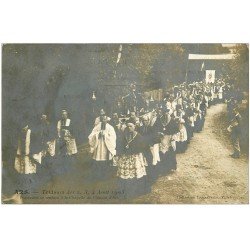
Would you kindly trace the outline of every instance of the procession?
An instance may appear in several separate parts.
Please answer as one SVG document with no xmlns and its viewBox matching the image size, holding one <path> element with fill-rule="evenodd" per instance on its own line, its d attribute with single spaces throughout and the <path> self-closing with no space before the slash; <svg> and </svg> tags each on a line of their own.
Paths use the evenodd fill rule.
<svg viewBox="0 0 250 250">
<path fill-rule="evenodd" d="M 92 159 L 89 163 L 90 167 L 90 181 L 95 182 L 115 178 L 118 190 L 123 190 L 126 199 L 130 199 L 150 192 L 152 186 L 161 175 L 170 178 L 172 173 L 178 170 L 177 154 L 183 154 L 188 147 L 192 147 L 192 139 L 196 133 L 202 133 L 206 117 L 207 110 L 212 106 L 221 103 L 226 103 L 228 112 L 228 126 L 227 130 L 231 133 L 233 149 L 232 158 L 240 158 L 240 131 L 241 117 L 237 107 L 242 101 L 242 94 L 236 90 L 233 84 L 226 83 L 223 79 L 219 79 L 212 83 L 201 82 L 185 83 L 176 85 L 164 93 L 161 100 L 155 100 L 151 97 L 137 91 L 136 83 L 132 83 L 128 86 L 129 93 L 119 101 L 122 105 L 114 104 L 113 113 L 105 113 L 105 107 L 100 109 L 97 117 L 93 120 L 87 140 L 88 153 Z M 14 168 L 21 177 L 20 189 L 26 189 L 31 186 L 37 188 L 41 179 L 39 174 L 45 171 L 51 176 L 70 171 L 79 152 L 76 140 L 77 135 L 74 131 L 74 120 L 70 120 L 70 115 L 66 109 L 61 111 L 61 119 L 55 124 L 50 123 L 46 114 L 41 114 L 40 123 L 36 128 L 32 128 L 24 121 L 17 140 L 17 150 Z"/>
<path fill-rule="evenodd" d="M 7 44 L 3 46 L 3 62 L 2 176 L 2 203 L 38 204 L 43 203 L 117 203 L 154 203 L 167 204 L 188 202 L 196 204 L 204 201 L 195 195 L 220 194 L 212 203 L 224 202 L 223 195 L 231 195 L 236 192 L 245 192 L 247 177 L 249 132 L 248 131 L 248 85 L 246 57 L 249 47 L 245 44 L 128 44 Z M 70 198 L 66 196 L 55 196 L 64 193 L 75 194 Z M 237 197 L 235 202 L 246 202 L 245 196 L 239 201 Z M 241 180 L 239 185 L 234 183 Z M 203 202 L 210 202 L 209 198 Z"/>
</svg>

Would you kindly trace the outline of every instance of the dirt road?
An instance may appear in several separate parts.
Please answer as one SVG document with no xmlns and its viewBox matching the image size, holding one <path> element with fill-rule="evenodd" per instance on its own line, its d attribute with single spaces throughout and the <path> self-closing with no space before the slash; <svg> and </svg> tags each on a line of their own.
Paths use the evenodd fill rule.
<svg viewBox="0 0 250 250">
<path fill-rule="evenodd" d="M 196 133 L 185 153 L 177 155 L 178 171 L 168 177 L 160 177 L 152 187 L 152 193 L 139 198 L 134 202 L 141 203 L 161 203 L 174 204 L 178 203 L 193 204 L 206 204 L 210 203 L 215 204 L 243 204 L 248 203 L 248 159 L 245 154 L 239 159 L 234 159 L 229 156 L 232 150 L 229 138 L 225 131 L 226 127 L 221 121 L 221 115 L 225 123 L 226 104 L 219 104 L 208 109 L 204 130 L 200 133 Z"/>
</svg>

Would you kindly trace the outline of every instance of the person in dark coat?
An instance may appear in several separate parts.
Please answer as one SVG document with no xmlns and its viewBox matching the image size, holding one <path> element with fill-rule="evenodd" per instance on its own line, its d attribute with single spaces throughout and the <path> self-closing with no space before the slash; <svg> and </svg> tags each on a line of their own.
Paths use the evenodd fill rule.
<svg viewBox="0 0 250 250">
<path fill-rule="evenodd" d="M 139 117 L 136 116 L 136 112 L 132 111 L 134 112 L 131 112 L 128 121 L 127 119 L 127 123 L 131 123 L 135 124 L 136 127 L 135 128 L 137 132 L 138 130 L 141 125 Z"/>
<path fill-rule="evenodd" d="M 77 152 L 77 148 L 76 141 L 74 135 L 74 128 L 71 120 L 68 116 L 68 112 L 66 110 L 62 110 L 62 118 L 58 121 L 57 126 L 57 130 L 59 141 L 59 154 L 69 156 L 75 155 Z"/>
<path fill-rule="evenodd" d="M 165 175 L 169 173 L 170 171 L 175 170 L 176 170 L 177 166 L 176 157 L 176 145 L 175 134 L 177 134 L 179 130 L 178 125 L 174 120 L 169 113 L 171 111 L 167 108 L 164 113 L 158 120 L 156 125 L 158 131 L 161 136 L 160 151 L 160 169 L 161 167 L 160 173 L 161 175 Z"/>
<path fill-rule="evenodd" d="M 182 118 L 184 118 L 187 131 L 187 143 L 189 143 L 193 136 L 194 129 L 194 125 L 192 120 L 194 115 L 194 111 L 191 107 L 190 104 L 187 104 L 187 108 L 186 108 L 184 117 Z"/>
<path fill-rule="evenodd" d="M 242 119 L 237 107 L 233 109 L 233 113 L 234 117 L 233 118 L 230 122 L 230 124 L 228 128 L 228 131 L 231 132 L 231 136 L 233 147 L 234 152 L 230 156 L 233 158 L 240 158 L 240 150 L 241 152 L 240 145 L 241 127 L 241 121 Z"/>
<path fill-rule="evenodd" d="M 194 132 L 198 133 L 202 131 L 203 125 L 203 118 L 201 110 L 199 110 L 198 108 L 193 112 L 195 112 L 196 120 L 195 118 L 194 127 Z"/>
<path fill-rule="evenodd" d="M 50 123 L 48 119 L 46 114 L 42 114 L 41 118 L 40 129 L 41 142 L 42 146 L 42 151 L 43 157 L 53 157 L 55 154 L 55 147 L 56 131 L 55 127 Z"/>
<path fill-rule="evenodd" d="M 41 162 L 42 167 L 40 172 L 40 179 L 44 181 L 44 182 L 50 179 L 52 175 L 53 175 L 55 170 L 54 167 L 55 160 L 56 146 L 56 139 L 57 135 L 55 126 L 52 125 L 48 119 L 48 118 L 46 114 L 42 114 L 40 118 L 40 122 L 37 126 L 39 137 L 39 139 L 41 144 L 42 164 Z"/>
<path fill-rule="evenodd" d="M 207 116 L 206 115 L 207 109 L 205 97 L 203 97 L 201 102 L 200 105 L 200 109 L 202 112 L 203 117 Z M 205 118 L 204 121 L 205 123 Z"/>
<path fill-rule="evenodd" d="M 146 193 L 150 191 L 148 185 L 146 167 L 147 164 L 144 155 L 143 157 L 143 152 L 145 147 L 144 142 L 142 137 L 135 129 L 135 124 L 131 123 L 127 123 L 127 127 L 122 135 L 122 139 L 117 147 L 117 168 L 118 185 L 121 190 L 124 190 L 125 198 L 132 198 Z"/>
<path fill-rule="evenodd" d="M 229 99 L 227 103 L 228 119 L 229 123 L 234 117 L 234 113 L 233 111 L 235 107 L 236 109 L 237 104 L 237 100 L 232 97 L 230 98 Z"/>
<path fill-rule="evenodd" d="M 148 116 L 144 116 L 142 119 L 142 122 L 144 124 L 140 127 L 138 132 L 142 135 L 143 142 L 145 146 L 143 153 L 147 161 L 148 166 L 147 168 L 148 180 L 152 183 L 156 180 L 158 176 L 157 172 L 157 168 L 156 164 L 153 164 L 153 147 L 157 142 L 156 134 L 154 128 L 154 126 L 150 126 L 150 120 Z"/>
<path fill-rule="evenodd" d="M 111 120 L 109 122 L 110 125 L 114 128 L 117 135 L 118 135 L 118 134 L 120 131 L 122 127 L 122 124 L 119 118 L 117 113 L 113 113 Z"/>
</svg>

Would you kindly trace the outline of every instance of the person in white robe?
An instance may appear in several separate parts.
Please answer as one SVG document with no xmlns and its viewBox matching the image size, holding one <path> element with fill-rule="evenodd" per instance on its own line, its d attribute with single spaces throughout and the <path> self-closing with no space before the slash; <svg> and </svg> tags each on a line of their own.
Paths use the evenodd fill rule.
<svg viewBox="0 0 250 250">
<path fill-rule="evenodd" d="M 101 118 L 101 122 L 96 125 L 93 129 L 91 133 L 88 137 L 90 148 L 90 152 L 92 155 L 93 162 L 92 167 L 92 180 L 101 180 L 108 179 L 114 172 L 111 166 L 116 165 L 113 162 L 114 157 L 116 154 L 116 134 L 115 130 L 107 121 L 107 117 L 105 116 Z"/>
<path fill-rule="evenodd" d="M 17 172 L 21 174 L 35 174 L 37 171 L 37 165 L 42 163 L 41 162 L 42 154 L 41 152 L 32 152 L 31 147 L 31 134 L 32 132 L 28 125 L 27 125 L 23 127 L 21 132 L 18 138 L 17 154 L 15 160 L 15 166 L 14 166 Z"/>
<path fill-rule="evenodd" d="M 182 119 L 179 119 L 178 123 L 179 127 L 179 131 L 176 135 L 176 152 L 179 153 L 184 153 L 186 151 L 187 147 L 187 131 L 185 125 L 185 120 L 181 118 Z"/>
<path fill-rule="evenodd" d="M 101 108 L 99 115 L 95 120 L 94 125 L 95 126 L 100 123 L 103 117 L 106 116 L 108 123 L 111 119 L 111 118 L 107 116 L 106 115 L 105 111 L 102 109 Z"/>
<path fill-rule="evenodd" d="M 96 161 L 105 161 L 112 160 L 114 156 L 116 153 L 116 134 L 114 129 L 111 125 L 107 123 L 107 118 L 105 115 L 101 120 L 101 122 L 96 125 L 92 131 L 88 138 L 89 139 L 90 151 L 92 154 L 92 158 Z"/>
<path fill-rule="evenodd" d="M 218 92 L 218 96 L 220 104 L 223 100 L 223 86 L 220 86 Z"/>
<path fill-rule="evenodd" d="M 154 145 L 152 145 L 150 146 L 150 150 L 153 158 L 152 163 L 153 166 L 155 166 L 160 162 L 159 147 L 159 142 L 154 141 L 156 142 L 152 144 Z M 156 111 L 155 109 L 152 113 L 150 120 L 150 126 L 151 126 L 153 130 L 155 130 L 155 126 L 154 126 L 158 116 Z"/>
</svg>

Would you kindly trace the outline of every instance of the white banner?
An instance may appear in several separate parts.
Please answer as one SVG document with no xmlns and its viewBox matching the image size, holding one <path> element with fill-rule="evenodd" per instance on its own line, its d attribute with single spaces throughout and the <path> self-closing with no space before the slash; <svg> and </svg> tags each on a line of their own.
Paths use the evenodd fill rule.
<svg viewBox="0 0 250 250">
<path fill-rule="evenodd" d="M 189 54 L 189 55 L 188 59 L 191 60 L 230 60 L 234 59 L 236 55 L 234 54 L 218 54 L 214 55 L 208 54 L 210 55 L 202 54 Z"/>
<path fill-rule="evenodd" d="M 206 83 L 214 83 L 215 81 L 215 70 L 206 70 Z"/>
</svg>

